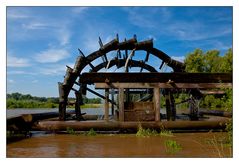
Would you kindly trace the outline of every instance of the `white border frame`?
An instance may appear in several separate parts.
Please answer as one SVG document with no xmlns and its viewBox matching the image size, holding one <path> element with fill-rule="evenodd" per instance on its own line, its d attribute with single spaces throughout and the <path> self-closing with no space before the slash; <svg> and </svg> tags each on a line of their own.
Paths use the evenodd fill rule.
<svg viewBox="0 0 239 164">
<path fill-rule="evenodd" d="M 239 0 L 156 0 L 119 0 L 115 1 L 103 0 L 45 0 L 0 0 L 0 21 L 1 26 L 0 31 L 1 40 L 0 45 L 0 52 L 1 56 L 0 63 L 1 68 L 0 71 L 0 77 L 4 77 L 0 84 L 0 91 L 1 95 L 0 108 L 1 111 L 0 116 L 0 127 L 1 131 L 0 133 L 1 137 L 0 148 L 0 154 L 1 158 L 6 158 L 6 97 L 6 7 L 9 6 L 232 6 L 233 8 L 233 73 L 233 130 L 233 159 L 220 159 L 220 162 L 235 162 L 239 157 L 239 127 L 238 129 L 239 121 L 239 109 L 236 107 L 239 106 L 237 98 L 239 98 L 239 90 L 237 89 L 239 80 L 238 69 L 239 55 L 238 36 L 239 24 L 238 26 L 239 18 Z M 193 159 L 195 163 L 207 162 L 211 162 L 216 159 L 205 158 L 207 159 Z M 83 161 L 86 159 L 81 159 L 77 162 L 102 162 L 101 159 L 92 159 L 89 161 Z M 177 163 L 182 161 L 185 162 L 185 159 L 169 159 L 171 163 Z M 7 162 L 19 162 L 14 159 L 6 159 L 0 161 Z M 57 159 L 57 162 L 69 162 L 69 159 Z M 139 162 L 145 163 L 148 158 L 144 159 L 136 160 Z M 169 162 L 167 159 L 160 159 L 160 162 Z M 111 163 L 116 161 L 107 160 L 103 162 Z M 49 158 L 47 159 L 41 159 L 41 162 L 47 162 Z M 75 159 L 70 159 L 70 162 L 76 162 Z M 116 159 L 120 162 L 124 162 L 123 159 Z M 134 159 L 129 159 L 128 158 L 129 162 L 133 162 Z M 149 161 L 152 162 L 157 162 L 155 161 Z M 18 160 L 23 160 L 21 159 L 16 159 Z M 155 158 L 152 160 L 156 160 Z M 190 162 L 192 162 L 190 158 Z"/>
</svg>

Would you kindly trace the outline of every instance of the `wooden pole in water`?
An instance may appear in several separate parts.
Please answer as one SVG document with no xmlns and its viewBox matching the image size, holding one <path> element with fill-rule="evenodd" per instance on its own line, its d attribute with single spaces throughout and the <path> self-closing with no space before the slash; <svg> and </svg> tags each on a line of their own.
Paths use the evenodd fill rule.
<svg viewBox="0 0 239 164">
<path fill-rule="evenodd" d="M 122 121 L 120 122 L 124 121 L 124 88 L 119 88 L 119 121 Z"/>
<path fill-rule="evenodd" d="M 109 119 L 109 89 L 107 89 L 109 88 L 105 89 L 105 106 L 104 104 L 105 112 L 104 118 L 107 122 Z"/>
<path fill-rule="evenodd" d="M 154 101 L 155 115 L 155 121 L 160 121 L 160 88 L 154 88 Z"/>
</svg>

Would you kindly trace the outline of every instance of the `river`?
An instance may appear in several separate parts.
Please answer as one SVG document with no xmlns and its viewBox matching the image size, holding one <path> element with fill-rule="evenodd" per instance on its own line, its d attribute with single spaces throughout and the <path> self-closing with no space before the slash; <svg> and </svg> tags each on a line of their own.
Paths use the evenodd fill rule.
<svg viewBox="0 0 239 164">
<path fill-rule="evenodd" d="M 20 141 L 11 143 L 7 145 L 7 157 L 231 157 L 232 153 L 230 148 L 221 144 L 223 144 L 221 139 L 227 135 L 225 132 L 220 132 L 214 133 L 211 132 L 207 133 L 175 133 L 173 137 L 165 136 L 137 137 L 133 134 L 99 134 L 95 136 L 76 135 L 64 134 L 54 134 L 36 135 Z M 168 141 L 172 142 L 174 141 L 181 147 L 177 151 L 173 151 L 164 144 Z"/>
<path fill-rule="evenodd" d="M 138 137 L 134 134 L 98 134 L 95 136 L 86 136 L 82 134 L 75 135 L 69 134 L 60 134 L 41 132 L 33 132 L 31 137 L 22 139 L 16 142 L 7 143 L 7 157 L 232 157 L 232 149 L 225 144 L 227 133 L 223 132 L 211 132 L 181 133 L 174 133 L 173 136 L 162 136 Z M 12 109 L 7 111 L 7 118 L 23 114 L 30 113 L 57 112 L 59 109 Z M 85 112 L 90 115 L 91 114 L 103 115 L 104 112 L 102 108 L 91 108 L 89 109 L 83 109 L 82 112 Z M 180 146 L 180 150 L 176 151 L 167 151 L 170 149 L 164 144 L 168 141 L 175 142 Z"/>
<path fill-rule="evenodd" d="M 21 108 L 17 109 L 8 109 L 7 112 L 7 118 L 19 116 L 23 114 L 27 114 L 40 113 L 55 112 L 58 112 L 58 108 L 42 108 L 44 109 L 39 108 L 35 109 L 36 108 L 30 109 L 24 108 Z M 89 115 L 103 115 L 104 113 L 103 109 L 101 108 L 83 108 L 82 111 L 83 114 L 84 112 L 88 114 Z M 69 108 L 66 110 L 74 110 L 73 108 Z M 111 114 L 111 111 L 109 111 L 109 114 Z"/>
</svg>

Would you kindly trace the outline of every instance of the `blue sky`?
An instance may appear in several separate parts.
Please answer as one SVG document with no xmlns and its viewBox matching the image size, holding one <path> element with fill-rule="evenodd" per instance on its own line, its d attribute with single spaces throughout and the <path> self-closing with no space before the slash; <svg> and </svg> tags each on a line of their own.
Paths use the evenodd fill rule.
<svg viewBox="0 0 239 164">
<path fill-rule="evenodd" d="M 36 96 L 58 96 L 58 89 L 57 82 L 62 82 L 66 69 L 65 65 L 73 66 L 78 55 L 78 48 L 80 48 L 86 55 L 98 49 L 98 36 L 102 38 L 103 43 L 110 41 L 118 33 L 121 41 L 125 38 L 132 38 L 136 33 L 138 41 L 154 38 L 154 46 L 177 60 L 183 60 L 186 54 L 193 51 L 196 47 L 205 51 L 215 49 L 220 50 L 222 56 L 232 45 L 232 7 L 7 7 L 7 93 L 19 92 Z M 157 69 L 161 63 L 160 61 L 155 61 L 153 57 L 150 57 L 150 64 L 154 65 Z M 97 64 L 98 60 L 92 64 Z M 142 60 L 146 57 L 142 56 Z"/>
</svg>

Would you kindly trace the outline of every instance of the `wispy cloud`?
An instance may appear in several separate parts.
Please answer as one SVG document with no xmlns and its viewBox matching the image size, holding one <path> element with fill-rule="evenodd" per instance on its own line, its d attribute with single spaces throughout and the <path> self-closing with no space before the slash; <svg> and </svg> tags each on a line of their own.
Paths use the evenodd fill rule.
<svg viewBox="0 0 239 164">
<path fill-rule="evenodd" d="M 151 6 L 150 8 L 144 7 L 146 8 L 138 7 L 124 7 L 126 8 L 121 8 L 128 13 L 128 18 L 131 23 L 136 26 L 144 28 L 152 28 L 154 29 L 158 27 L 158 22 L 159 21 L 155 20 L 154 14 L 156 14 L 161 17 L 160 22 L 167 22 L 171 17 L 171 13 L 169 9 L 165 7 L 156 8 L 158 7 L 152 8 Z M 145 14 L 146 13 L 148 14 Z"/>
<path fill-rule="evenodd" d="M 7 75 L 38 75 L 38 73 L 32 72 L 34 71 L 28 72 L 20 70 L 13 70 L 11 71 L 7 71 Z"/>
<path fill-rule="evenodd" d="M 31 16 L 27 14 L 22 10 L 18 10 L 17 8 L 11 7 L 12 8 L 7 8 L 7 19 L 25 19 L 30 17 Z"/>
<path fill-rule="evenodd" d="M 11 55 L 8 55 L 7 58 L 7 66 L 10 67 L 27 67 L 31 66 L 30 61 L 29 59 L 21 58 L 16 57 Z"/>
<path fill-rule="evenodd" d="M 26 23 L 28 24 L 24 23 L 23 22 L 22 27 L 23 29 L 32 30 L 39 30 L 40 28 L 40 30 L 44 29 L 49 28 L 49 24 L 47 24 L 40 22 L 29 22 L 31 23 Z"/>
<path fill-rule="evenodd" d="M 38 62 L 41 63 L 55 63 L 62 60 L 67 58 L 71 56 L 70 55 L 67 50 L 63 49 L 49 49 L 44 51 L 43 51 L 35 55 L 34 59 Z"/>
<path fill-rule="evenodd" d="M 45 75 L 55 76 L 64 75 L 66 71 L 67 68 L 63 65 L 65 64 L 51 64 L 51 65 L 41 68 L 39 68 L 39 73 Z M 74 64 L 75 63 L 66 63 L 66 65 L 71 66 L 69 67 L 73 68 Z"/>
<path fill-rule="evenodd" d="M 192 41 L 203 40 L 218 37 L 225 36 L 232 33 L 232 29 L 228 28 L 228 24 L 223 25 L 219 26 L 211 21 L 218 21 L 222 18 L 218 17 L 208 17 L 209 20 L 205 21 L 201 21 L 201 20 L 197 18 L 197 13 L 193 19 L 190 18 L 180 19 L 181 17 L 174 12 L 174 8 L 164 7 L 147 8 L 147 7 L 141 8 L 143 7 L 127 7 L 122 9 L 128 13 L 128 19 L 129 23 L 145 30 L 145 27 L 149 31 L 153 32 L 156 30 L 158 31 L 158 35 L 169 37 L 173 39 L 187 41 Z M 191 18 L 194 12 L 190 12 Z M 184 13 L 187 18 L 186 11 L 185 13 Z M 200 9 L 197 10 L 201 13 Z M 221 17 L 224 15 L 222 13 Z"/>
<path fill-rule="evenodd" d="M 60 45 L 63 46 L 67 45 L 69 42 L 71 35 L 71 34 L 68 28 L 64 27 L 65 28 L 60 28 L 57 33 L 58 33 L 57 37 L 59 42 L 60 42 Z"/>
<path fill-rule="evenodd" d="M 195 21 L 190 22 L 186 21 L 177 21 L 167 26 L 166 32 L 167 31 L 168 31 L 167 34 L 175 37 L 180 40 L 192 41 L 195 40 L 203 40 L 212 38 L 219 37 L 232 33 L 232 29 L 231 29 L 226 26 L 222 26 L 217 28 L 209 27 L 210 26 L 202 23 L 203 22 Z"/>
<path fill-rule="evenodd" d="M 7 80 L 9 84 L 11 84 L 15 83 L 15 81 L 11 79 L 9 79 Z"/>
<path fill-rule="evenodd" d="M 73 7 L 71 11 L 75 14 L 81 14 L 85 12 L 85 11 L 89 9 L 89 7 Z"/>
</svg>

